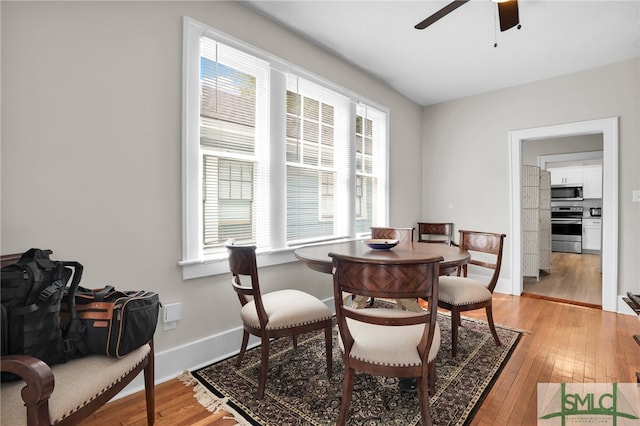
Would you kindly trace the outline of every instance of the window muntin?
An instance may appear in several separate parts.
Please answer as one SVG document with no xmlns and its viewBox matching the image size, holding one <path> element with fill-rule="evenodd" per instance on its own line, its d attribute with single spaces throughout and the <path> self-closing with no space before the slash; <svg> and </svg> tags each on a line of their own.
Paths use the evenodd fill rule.
<svg viewBox="0 0 640 426">
<path fill-rule="evenodd" d="M 384 224 L 388 213 L 386 189 L 387 175 L 387 112 L 365 101 L 359 96 L 204 25 L 185 17 L 183 163 L 183 277 L 188 278 L 226 272 L 226 264 L 217 262 L 227 258 L 223 243 L 229 237 L 257 246 L 262 266 L 295 260 L 286 249 L 306 242 L 345 237 L 355 237 L 369 232 L 368 223 Z M 356 161 L 356 115 L 368 117 L 373 123 L 371 171 L 367 164 L 368 148 L 363 144 Z M 374 110 L 381 115 L 372 119 Z"/>
<path fill-rule="evenodd" d="M 335 219 L 336 201 L 335 193 L 338 172 L 335 167 L 335 149 L 337 129 L 336 111 L 345 114 L 349 114 L 349 104 L 340 99 L 340 95 L 291 75 L 288 82 L 286 109 L 287 126 L 286 143 L 287 147 L 286 164 L 287 180 L 286 184 L 287 200 L 286 212 L 287 216 L 286 231 L 286 239 L 289 244 L 335 237 L 338 232 Z M 342 137 L 337 143 L 346 147 L 350 142 Z"/>
<path fill-rule="evenodd" d="M 385 163 L 386 159 L 386 115 L 366 105 L 359 105 L 357 109 L 355 127 L 355 161 L 356 187 L 354 195 L 355 199 L 355 208 L 356 234 L 363 234 L 369 232 L 371 226 L 377 223 L 382 201 L 379 197 L 381 187 L 385 180 L 380 180 L 381 175 L 380 171 L 386 169 Z"/>
<path fill-rule="evenodd" d="M 247 244 L 255 244 L 257 240 L 256 215 L 260 208 L 254 197 L 261 163 L 256 155 L 260 141 L 256 136 L 256 118 L 266 102 L 266 97 L 258 93 L 258 78 L 268 69 L 267 65 L 238 50 L 206 37 L 200 37 L 200 148 L 202 155 L 202 200 L 203 210 L 201 227 L 203 231 L 202 248 L 205 253 L 222 252 L 224 242 L 231 239 Z"/>
</svg>

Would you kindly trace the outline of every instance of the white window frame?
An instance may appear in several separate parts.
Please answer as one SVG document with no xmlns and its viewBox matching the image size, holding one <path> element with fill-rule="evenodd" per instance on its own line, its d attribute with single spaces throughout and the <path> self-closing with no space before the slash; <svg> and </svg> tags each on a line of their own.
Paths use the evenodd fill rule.
<svg viewBox="0 0 640 426">
<path fill-rule="evenodd" d="M 202 246 L 202 211 L 201 207 L 202 185 L 202 165 L 199 136 L 200 114 L 199 76 L 200 68 L 200 37 L 205 36 L 255 56 L 270 63 L 271 122 L 285 122 L 286 109 L 284 96 L 279 95 L 286 93 L 286 74 L 291 73 L 328 88 L 351 99 L 352 134 L 355 138 L 355 126 L 356 104 L 366 104 L 385 115 L 384 137 L 383 176 L 379 177 L 382 201 L 378 208 L 377 225 L 385 225 L 388 217 L 388 109 L 306 71 L 190 18 L 185 16 L 183 26 L 183 52 L 182 185 L 182 227 L 183 241 L 182 260 L 178 262 L 183 272 L 183 279 L 188 279 L 219 274 L 228 273 L 227 254 L 204 256 Z M 258 252 L 258 267 L 297 261 L 293 253 L 296 247 L 288 247 L 285 242 L 286 212 L 286 200 L 284 194 L 277 194 L 270 191 L 270 215 L 267 215 L 271 231 L 271 249 Z M 270 145 L 270 175 L 272 180 L 284 186 L 286 165 L 285 129 L 278 126 L 269 126 L 269 138 L 283 143 Z M 339 233 L 349 238 L 356 238 L 354 209 L 355 197 L 335 194 L 341 206 L 348 206 L 349 215 L 338 224 Z M 355 188 L 355 149 L 352 145 L 350 158 L 343 160 L 350 171 L 347 177 L 353 195 Z"/>
</svg>

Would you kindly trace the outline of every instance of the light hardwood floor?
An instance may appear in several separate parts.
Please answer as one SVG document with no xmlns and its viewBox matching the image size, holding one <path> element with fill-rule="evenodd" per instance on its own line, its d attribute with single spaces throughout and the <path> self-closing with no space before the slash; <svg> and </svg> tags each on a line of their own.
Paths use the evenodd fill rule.
<svg viewBox="0 0 640 426">
<path fill-rule="evenodd" d="M 635 371 L 640 371 L 640 348 L 633 339 L 633 334 L 640 334 L 640 323 L 637 317 L 607 312 L 597 309 L 532 298 L 494 294 L 494 318 L 496 323 L 515 328 L 529 331 L 522 338 L 510 359 L 472 421 L 471 425 L 536 425 L 537 383 L 565 382 L 636 383 Z M 176 379 L 157 385 L 156 394 L 156 426 L 198 425 L 221 426 L 233 425 L 232 421 L 223 419 L 221 415 L 209 413 L 197 403 L 190 388 L 184 386 Z M 144 398 L 142 394 L 138 393 L 111 403 L 101 409 L 82 425 L 146 425 Z M 483 310 L 466 313 L 471 317 L 485 319 Z"/>
<path fill-rule="evenodd" d="M 534 278 L 525 277 L 523 281 L 523 292 L 527 295 L 542 296 L 557 299 L 565 300 L 596 307 L 600 307 L 602 303 L 602 275 L 600 266 L 601 256 L 597 254 L 581 254 L 553 252 L 551 274 L 541 273 L 539 281 Z"/>
</svg>

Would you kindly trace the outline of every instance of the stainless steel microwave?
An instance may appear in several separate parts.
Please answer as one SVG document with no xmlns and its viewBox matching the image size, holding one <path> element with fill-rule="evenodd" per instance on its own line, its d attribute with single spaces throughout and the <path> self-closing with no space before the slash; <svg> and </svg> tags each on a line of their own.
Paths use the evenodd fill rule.
<svg viewBox="0 0 640 426">
<path fill-rule="evenodd" d="M 583 187 L 575 185 L 551 185 L 551 200 L 583 200 Z"/>
</svg>

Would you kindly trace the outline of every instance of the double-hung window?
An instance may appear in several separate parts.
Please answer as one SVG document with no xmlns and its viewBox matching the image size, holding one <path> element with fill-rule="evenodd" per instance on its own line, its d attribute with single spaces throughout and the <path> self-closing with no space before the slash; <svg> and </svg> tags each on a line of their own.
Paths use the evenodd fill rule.
<svg viewBox="0 0 640 426">
<path fill-rule="evenodd" d="M 329 239 L 350 234 L 343 220 L 347 217 L 338 215 L 337 207 L 339 200 L 347 198 L 349 192 L 348 187 L 338 183 L 347 181 L 349 168 L 345 160 L 349 158 L 349 152 L 351 144 L 350 129 L 351 100 L 345 96 L 296 76 L 289 75 L 287 79 L 286 106 L 286 191 L 287 195 L 286 212 L 286 239 L 288 246 L 320 239 Z"/>
<path fill-rule="evenodd" d="M 184 28 L 183 114 L 183 262 L 183 277 L 188 278 L 227 272 L 225 242 L 231 238 L 240 244 L 256 245 L 261 264 L 274 264 L 294 260 L 290 250 L 305 243 L 357 237 L 368 234 L 370 226 L 385 224 L 387 215 L 387 113 L 385 109 L 278 58 L 240 42 L 186 17 Z"/>
<path fill-rule="evenodd" d="M 262 239 L 258 237 L 259 230 L 265 232 L 269 228 L 260 228 L 258 219 L 260 212 L 268 212 L 268 203 L 260 189 L 267 185 L 268 175 L 268 162 L 265 155 L 268 151 L 268 141 L 265 135 L 268 121 L 267 92 L 269 68 L 265 62 L 209 38 L 203 36 L 200 40 L 199 141 L 200 159 L 202 170 L 202 249 L 204 255 L 219 252 L 226 239 L 234 239 L 239 243 L 255 244 Z"/>
</svg>

